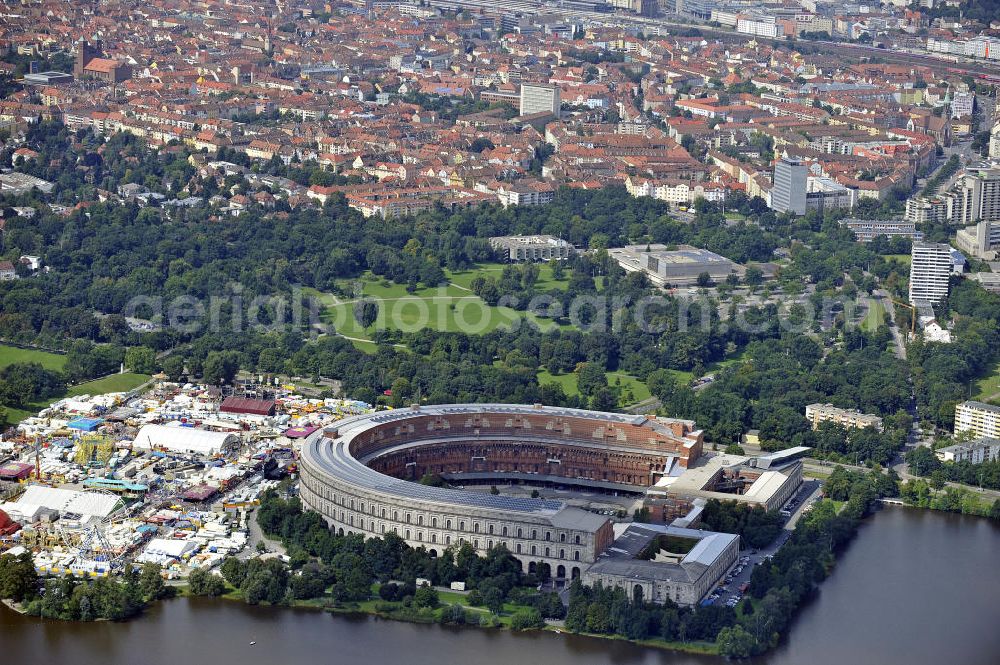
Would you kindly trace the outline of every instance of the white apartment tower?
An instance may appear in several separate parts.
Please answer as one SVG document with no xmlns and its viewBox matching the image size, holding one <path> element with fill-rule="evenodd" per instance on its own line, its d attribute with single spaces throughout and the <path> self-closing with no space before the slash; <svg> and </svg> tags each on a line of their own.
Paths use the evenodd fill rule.
<svg viewBox="0 0 1000 665">
<path fill-rule="evenodd" d="M 909 292 L 909 302 L 914 305 L 921 302 L 933 304 L 937 304 L 947 297 L 949 290 L 949 282 L 953 263 L 950 245 L 945 244 L 918 242 L 912 242 Z"/>
</svg>

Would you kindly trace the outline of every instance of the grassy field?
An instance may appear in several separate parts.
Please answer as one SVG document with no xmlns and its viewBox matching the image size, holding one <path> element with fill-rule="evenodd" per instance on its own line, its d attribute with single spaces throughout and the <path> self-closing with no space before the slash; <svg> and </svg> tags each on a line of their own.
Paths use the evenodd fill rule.
<svg viewBox="0 0 1000 665">
<path fill-rule="evenodd" d="M 475 269 L 454 272 L 446 270 L 445 273 L 451 284 L 467 289 L 471 288 L 471 283 L 478 275 L 499 278 L 505 265 L 501 263 L 483 263 L 478 265 Z M 568 277 L 569 271 L 565 273 L 562 279 L 556 280 L 553 276 L 553 269 L 547 264 L 539 264 L 539 276 L 535 286 L 537 291 L 546 292 L 554 289 L 565 290 L 568 286 L 569 281 Z"/>
<path fill-rule="evenodd" d="M 979 399 L 988 399 L 996 395 L 1000 394 L 1000 361 L 992 366 L 992 370 L 988 375 L 981 378 L 975 383 L 975 397 Z"/>
<path fill-rule="evenodd" d="M 16 424 L 25 419 L 34 415 L 51 404 L 65 396 L 94 395 L 115 392 L 126 392 L 135 388 L 149 380 L 149 375 L 129 373 L 111 375 L 69 387 L 65 395 L 30 404 L 23 409 L 6 407 L 8 424 Z"/>
<path fill-rule="evenodd" d="M 68 396 L 103 394 L 114 392 L 126 392 L 141 385 L 150 379 L 149 375 L 133 373 L 111 375 L 83 383 L 70 387 L 67 392 Z"/>
<path fill-rule="evenodd" d="M 903 264 L 909 266 L 911 262 L 911 256 L 907 254 L 895 254 L 893 255 L 884 255 L 886 260 L 895 262 Z"/>
<path fill-rule="evenodd" d="M 885 322 L 885 308 L 881 301 L 876 299 L 868 299 L 868 312 L 860 324 L 861 329 L 867 332 L 873 332 Z"/>
<path fill-rule="evenodd" d="M 650 395 L 649 391 L 645 384 L 637 378 L 622 371 L 615 371 L 606 374 L 609 386 L 613 388 L 618 387 L 622 390 L 622 393 L 631 392 L 632 399 L 623 399 L 623 406 L 648 399 Z M 543 369 L 537 373 L 539 385 L 552 384 L 559 384 L 567 395 L 580 395 L 577 383 L 577 375 L 573 373 L 554 375 Z"/>
<path fill-rule="evenodd" d="M 34 362 L 41 364 L 45 369 L 54 370 L 62 370 L 66 361 L 66 356 L 61 354 L 52 353 L 34 349 L 24 349 L 12 346 L 4 345 L 0 345 L 0 369 L 4 368 L 12 364 Z"/>
<path fill-rule="evenodd" d="M 498 328 L 518 325 L 526 319 L 545 331 L 569 326 L 506 307 L 490 306 L 469 290 L 473 279 L 482 274 L 499 276 L 503 264 L 484 264 L 477 269 L 447 274 L 450 284 L 432 288 L 419 288 L 408 294 L 405 286 L 382 280 L 368 273 L 351 282 L 355 290 L 360 286 L 360 295 L 348 299 L 335 297 L 331 294 L 311 292 L 325 307 L 322 319 L 342 335 L 360 340 L 354 343 L 361 351 L 372 352 L 375 345 L 367 344 L 378 329 L 412 332 L 427 328 L 443 331 L 460 331 L 472 334 L 485 334 Z M 372 325 L 363 328 L 354 316 L 354 301 L 359 297 L 375 298 L 379 305 L 379 316 Z M 554 280 L 550 266 L 541 265 L 538 285 L 542 290 L 565 289 L 569 280 Z"/>
</svg>

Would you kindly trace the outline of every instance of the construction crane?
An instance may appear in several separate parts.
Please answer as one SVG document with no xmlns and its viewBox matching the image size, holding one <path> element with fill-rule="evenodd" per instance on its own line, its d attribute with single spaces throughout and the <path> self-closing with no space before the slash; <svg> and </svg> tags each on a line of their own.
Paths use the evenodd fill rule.
<svg viewBox="0 0 1000 665">
<path fill-rule="evenodd" d="M 910 310 L 911 316 L 911 328 L 910 330 L 911 334 L 915 333 L 916 310 L 915 307 L 908 303 L 894 299 L 891 299 L 891 303 L 892 302 Z"/>
</svg>

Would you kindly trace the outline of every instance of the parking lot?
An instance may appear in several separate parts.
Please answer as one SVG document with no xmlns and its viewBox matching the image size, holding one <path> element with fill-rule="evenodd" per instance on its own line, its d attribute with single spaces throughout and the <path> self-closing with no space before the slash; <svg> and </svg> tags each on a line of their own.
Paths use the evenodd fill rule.
<svg viewBox="0 0 1000 665">
<path fill-rule="evenodd" d="M 754 567 L 763 561 L 771 558 L 789 538 L 799 518 L 819 497 L 821 485 L 817 480 L 806 480 L 799 489 L 781 509 L 782 516 L 786 518 L 783 529 L 771 544 L 759 550 L 755 549 L 741 550 L 738 561 L 720 583 L 716 590 L 705 599 L 715 603 L 723 603 L 733 608 L 742 598 L 749 583 Z"/>
</svg>

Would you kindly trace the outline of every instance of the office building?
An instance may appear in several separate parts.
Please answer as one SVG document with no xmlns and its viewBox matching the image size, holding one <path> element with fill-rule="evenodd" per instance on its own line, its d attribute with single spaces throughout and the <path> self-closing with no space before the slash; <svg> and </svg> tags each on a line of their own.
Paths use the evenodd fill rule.
<svg viewBox="0 0 1000 665">
<path fill-rule="evenodd" d="M 807 208 L 807 187 L 808 167 L 797 160 L 786 158 L 782 158 L 775 164 L 773 185 L 771 193 L 771 208 L 778 212 L 791 212 L 798 215 L 804 215 Z"/>
<path fill-rule="evenodd" d="M 558 118 L 560 111 L 560 92 L 558 86 L 546 84 L 532 83 L 522 83 L 520 91 L 520 112 L 521 116 L 542 113 L 548 113 Z"/>
<path fill-rule="evenodd" d="M 815 431 L 822 422 L 833 422 L 846 428 L 856 428 L 873 427 L 878 430 L 882 431 L 882 419 L 878 416 L 871 414 L 865 414 L 855 410 L 836 407 L 831 404 L 814 403 L 806 406 L 805 416 Z"/>
<path fill-rule="evenodd" d="M 911 258 L 909 292 L 909 302 L 915 305 L 922 302 L 933 304 L 938 304 L 948 295 L 953 263 L 951 247 L 946 244 L 919 242 L 914 242 L 911 251 Z"/>
<path fill-rule="evenodd" d="M 983 437 L 970 442 L 946 447 L 936 450 L 935 453 L 939 460 L 946 462 L 968 462 L 972 464 L 979 464 L 1000 459 L 1000 439 Z"/>
<path fill-rule="evenodd" d="M 853 232 L 856 240 L 862 242 L 870 242 L 880 235 L 888 238 L 897 237 L 903 237 L 918 240 L 923 239 L 923 234 L 917 231 L 913 222 L 902 220 L 882 220 L 860 219 L 851 218 L 839 221 L 841 225 L 845 226 Z"/>
<path fill-rule="evenodd" d="M 559 260 L 568 259 L 575 251 L 574 246 L 562 239 L 548 235 L 535 235 L 531 236 L 507 236 L 490 238 L 490 246 L 505 259 L 511 262 L 541 262 L 555 259 Z"/>
<path fill-rule="evenodd" d="M 974 226 L 958 230 L 956 237 L 956 245 L 962 251 L 976 258 L 993 261 L 1000 257 L 1000 221 L 989 221 L 983 220 Z"/>
<path fill-rule="evenodd" d="M 976 437 L 1000 438 L 1000 407 L 976 401 L 966 401 L 956 405 L 954 430 L 955 434 L 970 432 Z"/>
<path fill-rule="evenodd" d="M 810 448 L 797 447 L 757 457 L 726 454 L 703 458 L 680 473 L 666 475 L 646 490 L 643 506 L 648 509 L 651 523 L 693 524 L 700 518 L 700 509 L 708 500 L 731 501 L 770 511 L 779 510 L 796 492 L 802 483 L 803 465 L 799 458 Z"/>
<path fill-rule="evenodd" d="M 724 281 L 729 275 L 742 276 L 743 268 L 730 260 L 707 250 L 681 245 L 675 250 L 668 250 L 665 245 L 652 244 L 650 245 L 634 245 L 608 250 L 611 257 L 627 272 L 644 272 L 653 284 L 671 287 L 695 285 L 703 273 L 716 283 Z"/>
</svg>

